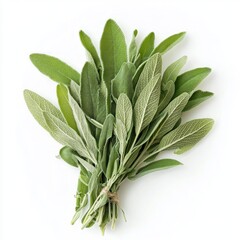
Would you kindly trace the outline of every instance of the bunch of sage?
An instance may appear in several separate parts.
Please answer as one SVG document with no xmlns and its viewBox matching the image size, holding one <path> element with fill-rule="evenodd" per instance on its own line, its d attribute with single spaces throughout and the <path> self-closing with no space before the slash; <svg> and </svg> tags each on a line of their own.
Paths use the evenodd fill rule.
<svg viewBox="0 0 240 240">
<path fill-rule="evenodd" d="M 127 47 L 124 35 L 119 26 L 111 19 L 106 22 L 100 42 L 100 57 L 90 38 L 85 32 L 80 31 L 80 40 L 91 58 L 84 64 L 81 74 L 57 58 L 43 54 L 31 54 L 30 59 L 39 71 L 58 83 L 57 88 L 57 96 L 60 110 L 38 94 L 29 90 L 24 91 L 25 101 L 30 111 L 39 124 L 49 132 L 51 136 L 63 146 L 59 154 L 62 159 L 72 166 L 78 168 L 80 172 L 77 185 L 75 214 L 72 220 L 72 225 L 77 219 L 81 218 L 83 228 L 98 224 L 103 232 L 109 222 L 114 227 L 120 208 L 119 198 L 117 193 L 124 179 L 135 179 L 151 172 L 181 165 L 179 161 L 172 159 L 157 159 L 158 154 L 166 150 L 175 150 L 175 154 L 180 154 L 190 149 L 204 137 L 212 128 L 213 120 L 208 118 L 197 119 L 181 124 L 182 113 L 189 110 L 198 105 L 213 95 L 213 93 L 195 89 L 199 84 L 210 72 L 209 68 L 198 68 L 179 74 L 187 60 L 186 56 L 182 57 L 174 62 L 163 71 L 162 66 L 162 56 L 183 39 L 185 32 L 178 33 L 167 38 L 155 47 L 155 36 L 153 32 L 146 36 L 138 48 L 136 40 L 138 30 L 134 31 L 130 45 Z"/>
</svg>

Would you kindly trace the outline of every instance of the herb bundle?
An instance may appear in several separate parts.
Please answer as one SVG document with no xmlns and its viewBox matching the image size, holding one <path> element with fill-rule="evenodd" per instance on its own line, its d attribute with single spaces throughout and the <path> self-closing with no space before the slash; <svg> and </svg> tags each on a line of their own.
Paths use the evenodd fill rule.
<svg viewBox="0 0 240 240">
<path fill-rule="evenodd" d="M 151 172 L 181 165 L 179 161 L 172 159 L 157 159 L 158 154 L 166 150 L 175 150 L 175 154 L 181 154 L 190 149 L 204 137 L 212 128 L 213 120 L 208 118 L 192 120 L 181 124 L 182 113 L 189 110 L 198 105 L 213 95 L 213 93 L 195 89 L 199 84 L 210 72 L 210 68 L 198 68 L 179 74 L 188 59 L 184 55 L 162 71 L 162 56 L 184 38 L 185 32 L 179 33 L 169 37 L 155 47 L 154 42 L 155 36 L 152 31 L 138 47 L 136 41 L 138 30 L 134 31 L 129 48 L 127 48 L 123 33 L 117 24 L 111 19 L 106 22 L 100 43 L 100 57 L 88 34 L 82 31 L 79 32 L 81 42 L 89 54 L 90 59 L 83 67 L 81 74 L 57 58 L 43 54 L 31 54 L 30 58 L 32 62 L 41 72 L 57 82 L 57 96 L 60 110 L 44 98 L 29 90 L 24 91 L 25 100 L 30 111 L 39 124 L 48 131 L 53 138 L 63 145 L 59 154 L 61 158 L 73 167 L 79 168 L 80 173 L 77 186 L 75 214 L 72 223 L 81 218 L 83 228 L 98 224 L 103 232 L 109 222 L 114 227 L 120 209 L 118 191 L 124 179 L 135 179 Z"/>
</svg>

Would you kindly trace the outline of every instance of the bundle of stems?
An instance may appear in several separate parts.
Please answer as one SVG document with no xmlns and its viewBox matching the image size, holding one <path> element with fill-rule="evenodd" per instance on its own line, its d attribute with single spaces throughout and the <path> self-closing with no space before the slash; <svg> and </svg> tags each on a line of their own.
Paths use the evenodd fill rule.
<svg viewBox="0 0 240 240">
<path fill-rule="evenodd" d="M 79 33 L 81 42 L 89 54 L 89 61 L 84 64 L 81 74 L 57 58 L 43 54 L 31 54 L 30 58 L 32 62 L 41 72 L 57 82 L 57 96 L 60 110 L 47 100 L 35 93 L 29 90 L 24 91 L 25 100 L 30 111 L 39 124 L 49 132 L 54 139 L 64 146 L 60 150 L 60 157 L 70 165 L 79 169 L 80 173 L 78 180 L 76 198 L 76 211 L 72 220 L 72 224 L 81 218 L 83 228 L 98 224 L 103 232 L 109 222 L 114 227 L 118 215 L 121 211 L 118 191 L 124 179 L 135 179 L 151 172 L 181 165 L 179 161 L 172 159 L 161 159 L 157 158 L 162 151 L 174 149 L 176 154 L 180 154 L 190 149 L 206 135 L 212 127 L 214 120 L 207 118 L 192 120 L 181 124 L 181 118 L 183 113 L 198 105 L 213 95 L 213 93 L 199 90 L 195 90 L 198 85 L 210 72 L 209 68 L 197 68 L 180 74 L 181 70 L 186 63 L 187 57 L 182 57 L 175 61 L 163 71 L 162 66 L 162 59 L 163 55 L 181 41 L 186 34 L 183 32 L 170 36 L 155 47 L 155 36 L 153 32 L 146 36 L 139 46 L 136 41 L 138 30 L 134 31 L 130 45 L 127 47 L 123 32 L 116 23 L 111 19 L 106 22 L 100 43 L 100 56 L 88 35 L 83 30 Z"/>
</svg>

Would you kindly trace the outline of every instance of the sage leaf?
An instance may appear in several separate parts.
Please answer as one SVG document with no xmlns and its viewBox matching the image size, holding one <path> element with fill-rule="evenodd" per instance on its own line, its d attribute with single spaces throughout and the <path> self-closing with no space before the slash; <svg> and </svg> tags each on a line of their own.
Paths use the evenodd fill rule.
<svg viewBox="0 0 240 240">
<path fill-rule="evenodd" d="M 50 130 L 51 131 L 49 131 L 53 138 L 61 144 L 69 147 L 76 151 L 80 156 L 85 157 L 91 160 L 95 163 L 93 157 L 89 154 L 88 150 L 84 144 L 82 140 L 75 130 L 74 130 L 65 123 L 56 117 L 52 115 L 47 112 L 43 112 L 43 115 Z"/>
<path fill-rule="evenodd" d="M 101 62 L 96 49 L 92 42 L 92 41 L 88 35 L 83 31 L 82 30 L 79 32 L 79 36 L 82 44 L 89 53 L 91 56 L 94 62 L 97 69 L 100 70 L 102 69 Z"/>
<path fill-rule="evenodd" d="M 196 119 L 188 122 L 180 126 L 163 137 L 159 145 L 160 150 L 162 151 L 168 149 L 168 150 L 173 149 L 179 149 L 178 151 L 182 149 L 184 147 L 194 145 L 200 141 L 211 129 L 213 125 L 214 121 L 212 119 L 206 118 L 202 118 L 204 119 Z"/>
<path fill-rule="evenodd" d="M 198 90 L 194 92 L 191 96 L 188 102 L 183 111 L 187 111 L 197 106 L 201 103 L 208 99 L 209 98 L 214 95 L 212 92 Z"/>
<path fill-rule="evenodd" d="M 168 114 L 168 116 L 163 125 L 159 136 L 158 139 L 159 139 L 172 129 L 181 117 L 181 114 L 188 101 L 189 97 L 189 94 L 185 93 L 182 93 L 181 95 L 170 102 L 163 112 Z"/>
<path fill-rule="evenodd" d="M 108 93 L 108 90 L 106 85 L 104 81 L 102 81 L 100 85 L 100 88 L 97 95 L 97 118 L 96 120 L 102 124 L 103 124 L 104 120 L 105 122 L 106 117 L 110 111 L 110 101 Z"/>
<path fill-rule="evenodd" d="M 163 75 L 162 82 L 166 84 L 168 81 L 172 81 L 175 82 L 179 73 L 185 64 L 186 64 L 187 58 L 188 57 L 184 56 L 173 63 L 168 67 L 167 68 L 164 73 Z"/>
<path fill-rule="evenodd" d="M 132 79 L 133 87 L 135 88 L 136 85 L 142 72 L 147 61 L 146 61 L 142 63 L 137 69 Z"/>
<path fill-rule="evenodd" d="M 30 59 L 37 69 L 41 72 L 46 75 L 51 79 L 57 82 L 69 85 L 71 80 L 72 80 L 78 83 L 80 78 L 80 74 L 75 70 L 60 60 L 54 57 L 44 54 L 39 54 L 35 53 L 30 55 Z"/>
<path fill-rule="evenodd" d="M 124 154 L 125 148 L 126 146 L 127 132 L 126 128 L 122 121 L 118 119 L 116 119 L 116 123 L 114 131 L 116 136 L 118 139 L 120 144 L 119 148 L 119 152 L 122 157 Z"/>
<path fill-rule="evenodd" d="M 82 166 L 89 172 L 93 173 L 94 170 L 95 172 L 95 167 L 91 164 L 85 160 L 76 155 L 74 155 L 75 157 Z"/>
<path fill-rule="evenodd" d="M 72 109 L 74 118 L 76 122 L 78 131 L 81 137 L 84 141 L 90 153 L 95 160 L 96 160 L 97 156 L 97 146 L 95 138 L 92 136 L 88 123 L 86 119 L 85 114 L 78 104 L 69 93 L 69 99 L 70 105 Z"/>
<path fill-rule="evenodd" d="M 132 39 L 129 47 L 129 61 L 133 63 L 135 61 L 137 53 L 137 50 L 136 37 L 138 33 L 138 30 L 135 29 L 133 33 Z"/>
<path fill-rule="evenodd" d="M 145 128 L 142 133 L 141 137 L 139 138 L 137 142 L 136 147 L 138 147 L 144 144 L 149 141 L 152 136 L 160 129 L 161 129 L 160 125 L 165 121 L 167 117 L 167 113 L 163 114 L 160 114 L 156 119 L 152 121 L 148 128 Z"/>
<path fill-rule="evenodd" d="M 161 74 L 162 66 L 162 62 L 161 55 L 159 54 L 155 54 L 147 61 L 141 74 L 137 83 L 134 94 L 134 103 L 142 91 L 146 86 L 152 78 L 158 74 Z"/>
<path fill-rule="evenodd" d="M 162 160 L 155 161 L 146 165 L 138 170 L 135 176 L 130 177 L 130 179 L 135 179 L 139 177 L 140 177 L 152 172 L 166 169 L 177 166 L 182 165 L 182 163 L 176 160 L 172 159 L 160 159 Z"/>
<path fill-rule="evenodd" d="M 175 93 L 175 97 L 179 95 L 184 92 L 190 93 L 199 85 L 202 80 L 208 76 L 211 71 L 211 69 L 209 68 L 197 68 L 184 73 L 178 77 L 175 83 L 175 89 L 176 89 Z"/>
<path fill-rule="evenodd" d="M 131 102 L 127 96 L 127 95 L 122 93 L 119 97 L 117 101 L 116 108 L 116 119 L 119 119 L 124 125 L 127 132 L 129 131 L 132 123 L 132 114 L 133 116 L 132 106 Z"/>
<path fill-rule="evenodd" d="M 96 119 L 97 115 L 97 97 L 99 90 L 98 75 L 95 68 L 94 67 L 91 63 L 87 62 L 86 62 L 82 70 L 81 78 L 80 83 L 80 90 L 81 106 L 84 112 L 90 117 L 94 119 Z"/>
<path fill-rule="evenodd" d="M 167 83 L 162 85 L 162 90 L 161 94 L 158 108 L 157 112 L 156 116 L 157 115 L 168 105 L 172 98 L 174 94 L 175 90 L 175 85 L 173 81 L 168 81 Z"/>
<path fill-rule="evenodd" d="M 155 115 L 159 101 L 160 95 L 160 83 L 159 79 L 161 74 L 157 74 L 146 86 L 141 93 L 138 98 L 134 107 L 135 123 L 135 132 L 137 136 L 147 125 L 151 122 Z"/>
<path fill-rule="evenodd" d="M 150 34 L 146 36 L 146 37 L 141 44 L 138 52 L 139 57 L 135 64 L 138 66 L 143 62 L 148 59 L 148 58 L 152 52 L 154 48 L 154 44 L 155 36 L 154 32 L 151 32 Z"/>
<path fill-rule="evenodd" d="M 28 90 L 24 90 L 24 95 L 25 101 L 29 110 L 38 123 L 45 129 L 48 131 L 49 131 L 48 125 L 47 124 L 43 115 L 43 112 L 47 112 L 58 118 L 60 121 L 65 122 L 66 122 L 62 114 L 59 109 L 58 109 L 52 104 L 47 100 L 36 93 L 32 91 Z"/>
<path fill-rule="evenodd" d="M 116 22 L 111 19 L 110 19 L 106 22 L 100 43 L 100 49 L 101 57 L 103 65 L 103 78 L 106 83 L 107 89 L 110 90 L 110 82 L 120 70 L 121 66 L 124 62 L 127 62 L 127 49 L 126 45 L 125 38 L 122 31 L 118 25 L 117 26 Z"/>
<path fill-rule="evenodd" d="M 97 121 L 87 116 L 86 115 L 87 120 L 94 126 L 97 128 L 102 129 L 103 125 Z"/>
<path fill-rule="evenodd" d="M 112 148 L 110 153 L 108 165 L 107 163 L 106 177 L 109 179 L 110 179 L 113 173 L 114 163 L 118 158 L 119 157 L 118 152 L 118 148 L 116 143 Z"/>
<path fill-rule="evenodd" d="M 109 114 L 106 118 L 103 125 L 99 139 L 99 144 L 98 142 L 99 149 L 103 149 L 107 141 L 112 137 L 114 126 L 115 121 L 115 117 L 111 114 Z"/>
<path fill-rule="evenodd" d="M 73 115 L 73 112 L 71 107 L 69 103 L 68 93 L 68 89 L 63 84 L 59 84 L 58 86 L 57 84 L 57 94 L 59 106 L 69 126 L 75 130 L 78 131 L 77 125 Z"/>
<path fill-rule="evenodd" d="M 180 32 L 180 33 L 173 35 L 169 37 L 160 43 L 154 50 L 152 54 L 159 53 L 163 55 L 164 54 L 172 48 L 181 41 L 184 37 L 186 33 L 184 32 Z"/>
<path fill-rule="evenodd" d="M 112 81 L 112 94 L 115 99 L 119 99 L 118 98 L 121 93 L 123 93 L 127 94 L 128 98 L 131 99 L 132 99 L 134 90 L 133 91 L 133 86 L 132 79 L 134 74 L 136 70 L 135 65 L 131 63 L 123 63 L 120 70 L 116 76 Z"/>
<path fill-rule="evenodd" d="M 73 149 L 67 146 L 63 146 L 65 147 L 61 148 L 59 153 L 62 159 L 67 163 L 72 166 L 77 167 L 78 167 L 78 164 L 73 157 L 73 155 L 75 152 Z"/>
<path fill-rule="evenodd" d="M 136 173 L 136 175 L 131 177 L 132 180 L 145 175 L 149 173 L 153 172 L 170 168 L 181 165 L 183 165 L 182 163 L 176 160 L 172 159 L 160 159 L 162 160 L 155 161 L 146 165 L 138 170 Z"/>
<path fill-rule="evenodd" d="M 73 97 L 78 103 L 79 104 L 81 103 L 80 94 L 80 88 L 79 84 L 75 83 L 77 82 L 71 81 L 70 84 L 69 89 L 70 93 Z"/>
</svg>

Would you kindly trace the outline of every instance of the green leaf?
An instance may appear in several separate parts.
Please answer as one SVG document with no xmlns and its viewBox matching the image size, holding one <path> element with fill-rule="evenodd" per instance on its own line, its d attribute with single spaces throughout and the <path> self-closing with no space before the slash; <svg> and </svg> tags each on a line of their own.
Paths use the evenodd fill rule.
<svg viewBox="0 0 240 240">
<path fill-rule="evenodd" d="M 133 33 L 132 39 L 129 47 L 129 61 L 133 63 L 135 61 L 137 54 L 137 47 L 136 40 L 135 40 L 138 33 L 138 30 L 135 29 Z"/>
<path fill-rule="evenodd" d="M 61 157 L 64 161 L 72 166 L 77 167 L 78 167 L 78 164 L 73 157 L 73 155 L 75 152 L 73 149 L 67 146 L 66 146 L 62 148 L 61 148 L 59 153 Z"/>
<path fill-rule="evenodd" d="M 82 43 L 82 44 L 89 53 L 91 56 L 94 62 L 97 69 L 100 70 L 101 70 L 102 66 L 101 67 L 101 62 L 96 49 L 91 40 L 89 36 L 81 30 L 79 33 L 80 39 Z"/>
<path fill-rule="evenodd" d="M 121 65 L 125 62 L 127 62 L 127 49 L 124 35 L 122 31 L 118 25 L 117 26 L 116 22 L 111 19 L 110 19 L 106 22 L 100 43 L 101 57 L 103 65 L 103 78 L 106 83 L 107 89 L 110 90 L 110 82 L 116 75 L 119 71 L 121 67 Z"/>
<path fill-rule="evenodd" d="M 152 136 L 156 134 L 161 127 L 160 127 L 162 123 L 166 120 L 167 116 L 167 113 L 163 114 L 160 114 L 156 119 L 152 121 L 148 128 L 145 128 L 142 133 L 140 138 L 138 140 L 136 144 L 136 147 L 138 147 L 144 144 L 149 141 Z"/>
<path fill-rule="evenodd" d="M 146 86 L 141 93 L 138 98 L 134 107 L 135 124 L 135 128 L 136 136 L 151 122 L 155 115 L 159 101 L 160 95 L 160 83 L 159 79 L 161 74 L 157 74 Z"/>
<path fill-rule="evenodd" d="M 180 150 L 184 148 L 186 151 L 186 147 L 194 145 L 200 141 L 211 129 L 213 125 L 214 121 L 212 119 L 206 118 L 204 119 L 196 119 L 179 126 L 179 127 L 169 133 L 165 136 L 164 136 L 159 145 L 159 147 L 160 151 L 173 149 L 179 149 L 178 152 L 180 152 Z"/>
<path fill-rule="evenodd" d="M 167 68 L 164 73 L 163 75 L 162 82 L 164 83 L 168 83 L 166 82 L 171 81 L 175 82 L 179 73 L 185 64 L 186 64 L 187 58 L 186 56 L 183 57 L 174 62 L 168 67 Z"/>
<path fill-rule="evenodd" d="M 116 76 L 112 81 L 112 94 L 115 99 L 119 99 L 118 98 L 121 93 L 125 93 L 130 98 L 128 99 L 132 99 L 133 93 L 133 86 L 132 79 L 134 74 L 136 70 L 135 65 L 131 63 L 123 63 L 120 70 Z"/>
<path fill-rule="evenodd" d="M 110 153 L 109 160 L 107 165 L 106 176 L 109 180 L 110 179 L 112 175 L 114 166 L 114 162 L 119 158 L 118 152 L 117 148 L 118 150 L 117 144 L 115 144 L 112 148 Z"/>
<path fill-rule="evenodd" d="M 39 54 L 35 53 L 37 54 L 32 54 L 30 55 L 30 59 L 35 66 L 37 67 L 39 71 L 46 75 L 51 79 L 57 82 L 62 83 L 69 85 L 71 80 L 72 80 L 78 83 L 80 78 L 80 74 L 75 70 L 60 60 L 54 57 L 47 55 L 43 54 Z"/>
<path fill-rule="evenodd" d="M 80 156 L 85 157 L 91 160 L 95 163 L 93 157 L 89 154 L 88 150 L 80 137 L 75 130 L 74 130 L 65 123 L 56 117 L 52 115 L 47 112 L 43 112 L 43 115 L 45 119 L 50 131 L 49 131 L 53 138 L 61 144 L 69 147 L 76 151 Z"/>
<path fill-rule="evenodd" d="M 70 127 L 77 131 L 78 130 L 75 119 L 74 118 L 72 109 L 69 103 L 68 93 L 68 89 L 62 84 L 58 84 L 57 87 L 57 93 L 58 101 L 61 111 L 63 114 L 67 122 Z"/>
<path fill-rule="evenodd" d="M 152 78 L 158 74 L 160 74 L 162 69 L 162 61 L 161 56 L 160 54 L 156 54 L 149 58 L 149 59 L 144 67 L 144 68 L 140 76 L 135 89 L 134 96 L 134 102 L 135 102 L 140 94 Z"/>
<path fill-rule="evenodd" d="M 190 98 L 187 105 L 185 107 L 183 111 L 187 111 L 197 106 L 201 103 L 208 99 L 209 98 L 214 95 L 212 92 L 198 90 L 194 92 Z"/>
<path fill-rule="evenodd" d="M 99 150 L 102 151 L 108 140 L 112 137 L 113 131 L 114 126 L 115 118 L 112 114 L 109 114 L 106 118 L 104 122 L 102 130 L 99 138 L 99 142 L 98 147 L 99 145 Z"/>
<path fill-rule="evenodd" d="M 59 119 L 63 122 L 65 122 L 65 120 L 62 114 L 59 109 L 58 109 L 52 104 L 50 102 L 34 92 L 29 90 L 24 90 L 24 95 L 25 101 L 29 110 L 38 123 L 45 129 L 48 131 L 49 131 L 48 125 L 47 124 L 43 115 L 43 112 L 47 112 L 50 114 L 51 114 Z"/>
<path fill-rule="evenodd" d="M 138 170 L 135 176 L 134 176 L 129 179 L 135 179 L 137 178 L 145 175 L 152 172 L 166 169 L 180 165 L 184 165 L 182 163 L 176 160 L 172 159 L 160 159 L 162 160 L 155 161 L 146 165 Z"/>
<path fill-rule="evenodd" d="M 81 105 L 84 112 L 90 117 L 96 119 L 97 115 L 97 98 L 99 89 L 98 76 L 96 70 L 92 64 L 88 62 L 86 62 L 82 70 L 80 88 Z"/>
<path fill-rule="evenodd" d="M 80 88 L 79 84 L 75 83 L 77 82 L 71 81 L 70 83 L 69 90 L 71 94 L 75 100 L 76 101 L 80 104 L 81 103 L 80 94 Z"/>
<path fill-rule="evenodd" d="M 155 36 L 154 32 L 151 32 L 150 34 L 146 36 L 146 37 L 141 44 L 139 49 L 138 54 L 141 56 L 138 59 L 137 63 L 136 64 L 137 66 L 143 62 L 148 59 L 148 58 L 151 54 L 154 48 L 154 44 Z"/>
<path fill-rule="evenodd" d="M 132 79 L 133 84 L 134 88 L 136 86 L 140 76 L 142 72 L 147 61 L 146 61 L 142 63 L 137 69 Z"/>
<path fill-rule="evenodd" d="M 97 96 L 97 118 L 96 120 L 102 124 L 106 118 L 106 117 L 110 111 L 109 101 L 110 101 L 107 88 L 105 83 L 103 80 L 100 85 L 100 89 Z"/>
<path fill-rule="evenodd" d="M 188 101 L 189 97 L 189 94 L 185 93 L 183 93 L 178 97 L 171 101 L 168 106 L 167 106 L 163 112 L 168 114 L 168 116 L 164 123 L 162 127 L 162 129 L 158 138 L 159 139 L 172 129 L 181 117 L 181 114 Z"/>
<path fill-rule="evenodd" d="M 97 156 L 97 146 L 95 138 L 92 136 L 88 123 L 86 119 L 85 114 L 78 104 L 69 93 L 69 99 L 70 105 L 72 109 L 74 118 L 76 122 L 78 131 L 81 137 L 84 141 L 92 158 L 96 160 Z"/>
<path fill-rule="evenodd" d="M 175 85 L 173 81 L 169 81 L 165 84 L 163 84 L 162 88 L 161 97 L 160 95 L 160 100 L 157 112 L 156 116 L 158 114 L 168 105 L 172 98 L 174 94 L 175 90 Z"/>
<path fill-rule="evenodd" d="M 132 114 L 133 114 L 131 101 L 129 99 L 126 94 L 122 93 L 119 97 L 117 101 L 116 108 L 116 119 L 119 119 L 124 125 L 127 132 L 130 130 L 132 122 Z"/>
<path fill-rule="evenodd" d="M 114 132 L 119 141 L 120 145 L 119 148 L 119 152 L 122 157 L 124 154 L 125 148 L 126 146 L 127 132 L 126 128 L 122 121 L 118 119 L 116 119 L 115 131 Z"/>
<path fill-rule="evenodd" d="M 172 48 L 181 41 L 184 37 L 186 33 L 185 32 L 181 32 L 181 33 L 176 34 L 169 37 L 160 43 L 154 50 L 152 54 L 159 53 L 163 55 L 164 54 Z"/>
<path fill-rule="evenodd" d="M 202 80 L 208 76 L 211 71 L 211 69 L 209 68 L 197 68 L 184 73 L 179 76 L 178 77 L 175 84 L 176 89 L 175 93 L 175 97 L 179 95 L 184 92 L 190 93 L 191 92 L 199 85 Z"/>
</svg>

